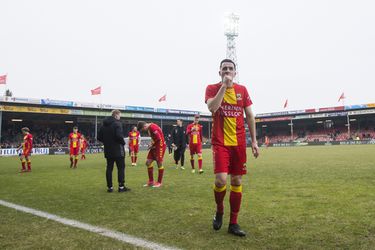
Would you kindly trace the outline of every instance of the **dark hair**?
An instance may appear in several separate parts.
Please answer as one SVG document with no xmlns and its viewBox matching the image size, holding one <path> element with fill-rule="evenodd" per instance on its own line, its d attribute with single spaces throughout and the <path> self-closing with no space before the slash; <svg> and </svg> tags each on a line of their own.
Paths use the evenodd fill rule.
<svg viewBox="0 0 375 250">
<path fill-rule="evenodd" d="M 220 63 L 220 70 L 221 68 L 223 63 L 228 62 L 228 63 L 232 63 L 234 66 L 235 71 L 236 69 L 236 65 L 234 61 L 230 59 L 223 59 Z"/>
<path fill-rule="evenodd" d="M 29 128 L 28 127 L 24 127 L 20 130 L 26 132 L 30 132 Z"/>
<path fill-rule="evenodd" d="M 140 132 L 145 125 L 147 123 L 144 121 L 139 121 L 137 125 L 138 132 L 139 130 Z"/>
</svg>

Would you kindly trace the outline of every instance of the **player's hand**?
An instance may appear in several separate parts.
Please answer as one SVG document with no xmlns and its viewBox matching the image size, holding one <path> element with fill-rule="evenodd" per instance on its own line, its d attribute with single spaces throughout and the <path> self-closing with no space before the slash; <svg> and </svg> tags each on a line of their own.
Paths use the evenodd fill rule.
<svg viewBox="0 0 375 250">
<path fill-rule="evenodd" d="M 233 80 L 233 77 L 230 75 L 224 75 L 223 80 L 222 80 L 224 84 L 228 87 L 230 86 Z"/>
<path fill-rule="evenodd" d="M 257 142 L 255 141 L 256 142 L 252 142 L 252 152 L 255 158 L 257 158 L 259 155 L 259 148 Z"/>
</svg>

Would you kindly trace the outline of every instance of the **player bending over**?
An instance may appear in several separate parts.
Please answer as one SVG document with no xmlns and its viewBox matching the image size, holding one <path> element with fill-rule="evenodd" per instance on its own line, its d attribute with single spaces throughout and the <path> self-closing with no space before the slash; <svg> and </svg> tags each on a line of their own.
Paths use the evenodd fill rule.
<svg viewBox="0 0 375 250">
<path fill-rule="evenodd" d="M 33 145 L 33 137 L 31 133 L 30 132 L 29 128 L 25 127 L 24 126 L 21 130 L 23 135 L 23 142 L 16 151 L 20 151 L 22 147 L 22 153 L 20 152 L 19 154 L 22 167 L 21 172 L 21 173 L 26 172 L 31 172 L 31 159 L 30 159 L 32 147 Z M 27 164 L 27 171 L 26 168 L 26 162 Z"/>
<path fill-rule="evenodd" d="M 140 132 L 147 132 L 151 138 L 151 143 L 149 146 L 149 151 L 147 157 L 146 165 L 148 170 L 148 174 L 149 180 L 144 186 L 151 186 L 156 188 L 162 186 L 162 182 L 164 170 L 163 163 L 163 159 L 166 148 L 163 132 L 159 126 L 153 123 L 147 123 L 143 121 L 138 121 L 137 127 Z M 152 166 L 153 161 L 156 161 L 158 168 L 158 181 L 154 183 L 153 172 L 153 164 Z"/>
</svg>

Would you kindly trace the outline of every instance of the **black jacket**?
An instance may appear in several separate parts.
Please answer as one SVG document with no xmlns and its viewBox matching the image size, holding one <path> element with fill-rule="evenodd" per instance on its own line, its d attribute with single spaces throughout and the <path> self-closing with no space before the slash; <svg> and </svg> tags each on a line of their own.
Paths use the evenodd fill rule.
<svg viewBox="0 0 375 250">
<path fill-rule="evenodd" d="M 125 143 L 123 131 L 121 122 L 115 119 L 115 118 L 111 116 L 106 118 L 103 122 L 103 126 L 99 129 L 98 140 L 104 143 L 104 153 L 106 158 L 112 158 L 125 157 L 125 152 L 124 147 Z"/>
<path fill-rule="evenodd" d="M 172 133 L 172 143 L 173 143 L 178 147 L 186 147 L 186 132 L 184 127 L 182 125 L 181 127 L 177 126 L 173 128 Z"/>
</svg>

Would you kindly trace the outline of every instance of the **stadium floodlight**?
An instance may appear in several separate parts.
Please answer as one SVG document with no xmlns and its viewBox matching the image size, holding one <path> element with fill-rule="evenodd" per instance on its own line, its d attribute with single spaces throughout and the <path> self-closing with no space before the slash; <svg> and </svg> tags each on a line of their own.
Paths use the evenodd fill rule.
<svg viewBox="0 0 375 250">
<path fill-rule="evenodd" d="M 267 127 L 267 125 L 262 125 L 263 128 Z"/>
<path fill-rule="evenodd" d="M 24 120 L 20 119 L 11 119 L 12 122 L 22 122 Z"/>
<path fill-rule="evenodd" d="M 230 59 L 236 63 L 237 69 L 237 73 L 236 80 L 238 81 L 239 77 L 238 76 L 238 65 L 236 51 L 236 47 L 235 38 L 238 37 L 239 33 L 239 15 L 238 15 L 234 13 L 226 13 L 224 19 L 224 34 L 227 38 L 227 45 L 226 58 Z"/>
<path fill-rule="evenodd" d="M 358 119 L 350 119 L 350 121 L 356 121 Z"/>
<path fill-rule="evenodd" d="M 66 120 L 65 123 L 69 124 L 73 124 L 74 122 L 75 121 Z"/>
<path fill-rule="evenodd" d="M 315 123 L 321 124 L 324 122 L 322 121 L 318 121 Z"/>
</svg>

